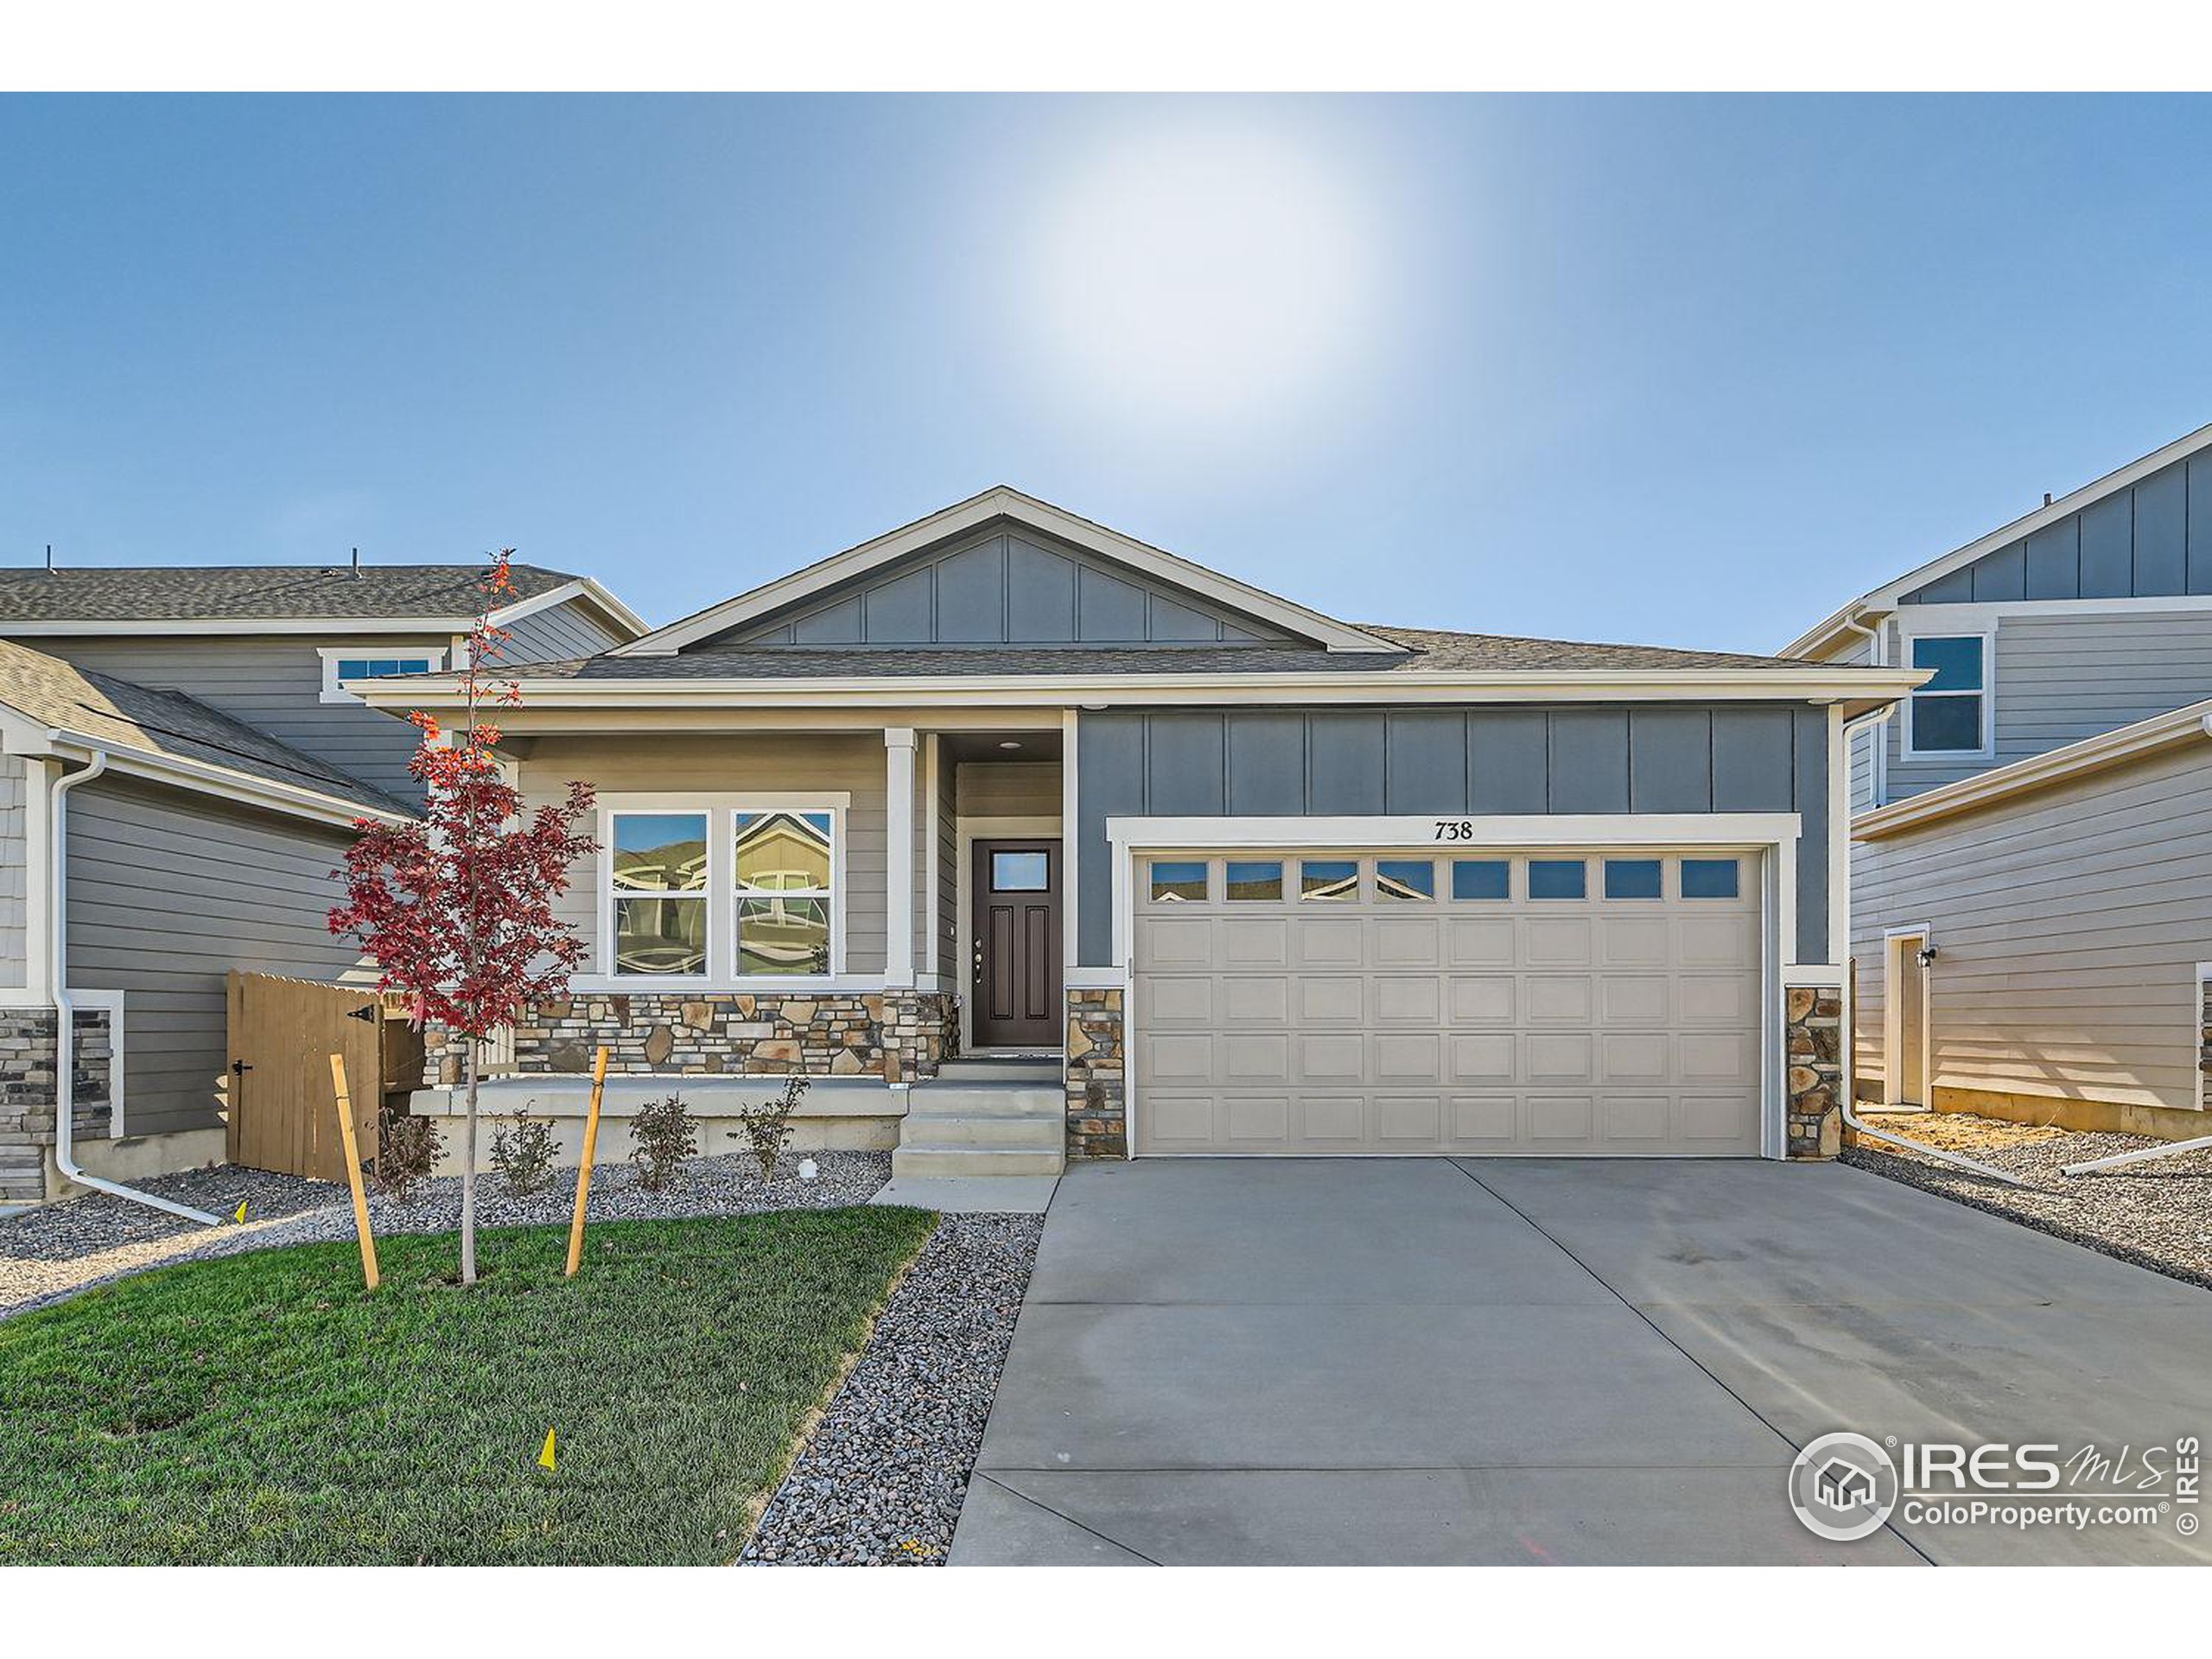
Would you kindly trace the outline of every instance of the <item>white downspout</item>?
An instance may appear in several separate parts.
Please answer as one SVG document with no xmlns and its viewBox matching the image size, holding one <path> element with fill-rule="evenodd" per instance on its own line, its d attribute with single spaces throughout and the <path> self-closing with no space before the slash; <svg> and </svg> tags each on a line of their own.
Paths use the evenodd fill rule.
<svg viewBox="0 0 2212 1659">
<path fill-rule="evenodd" d="M 2029 1185 L 2024 1179 L 1988 1165 L 1868 1124 L 1855 1112 L 1856 1034 L 1855 988 L 1848 965 L 1853 958 L 1852 942 L 1847 938 L 1840 955 L 1847 966 L 1847 1015 L 1841 1044 L 1843 1062 L 1840 1105 L 1844 1123 L 1860 1137 L 1907 1148 L 1940 1161 L 2008 1185 L 2024 1187 Z M 1860 727 L 1876 728 L 1875 751 L 1878 758 L 1884 743 L 1878 728 L 1892 718 L 1895 704 L 1847 722 L 1843 729 L 1847 753 L 1852 733 Z M 1850 807 L 1847 799 L 1843 809 L 1847 820 Z M 1878 658 L 1882 647 L 1878 637 L 1875 648 Z M 1846 626 L 1861 627 L 1853 620 Z M 1851 879 L 1847 868 L 1845 880 Z"/>
<path fill-rule="evenodd" d="M 56 1014 L 55 1110 L 55 1160 L 61 1175 L 68 1181 L 210 1226 L 220 1225 L 219 1217 L 87 1173 L 73 1157 L 74 1005 L 67 983 L 67 794 L 74 787 L 99 778 L 106 769 L 109 758 L 105 751 L 92 750 L 88 766 L 58 779 L 50 791 L 50 893 L 48 936 L 51 976 L 50 988 Z"/>
</svg>

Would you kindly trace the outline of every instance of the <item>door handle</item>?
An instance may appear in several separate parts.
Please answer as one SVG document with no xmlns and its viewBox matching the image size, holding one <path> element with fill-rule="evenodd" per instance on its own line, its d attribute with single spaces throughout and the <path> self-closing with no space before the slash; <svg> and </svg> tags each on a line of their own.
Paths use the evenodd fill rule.
<svg viewBox="0 0 2212 1659">
<path fill-rule="evenodd" d="M 973 982 L 979 986 L 982 983 L 984 974 L 984 963 L 982 942 L 979 939 L 975 942 L 973 955 Z"/>
</svg>

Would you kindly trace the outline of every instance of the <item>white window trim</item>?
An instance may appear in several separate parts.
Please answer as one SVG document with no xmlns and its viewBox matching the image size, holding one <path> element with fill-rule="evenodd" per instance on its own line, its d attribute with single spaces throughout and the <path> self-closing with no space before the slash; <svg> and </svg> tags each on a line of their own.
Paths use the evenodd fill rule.
<svg viewBox="0 0 2212 1659">
<path fill-rule="evenodd" d="M 1900 754 L 1907 761 L 1940 762 L 1986 760 L 1994 759 L 1997 661 L 1997 625 L 1993 620 L 1986 626 L 1956 626 L 1900 632 L 1900 661 L 1909 667 L 1912 663 L 1914 645 L 1920 639 L 1979 639 L 1982 648 L 1982 683 L 1978 692 L 1916 690 L 1909 694 L 1899 723 Z M 1942 698 L 1978 696 L 1981 698 L 1980 743 L 1975 749 L 1919 749 L 1914 746 L 1913 704 L 1922 696 Z"/>
<path fill-rule="evenodd" d="M 607 794 L 598 798 L 596 835 L 602 853 L 594 872 L 596 933 L 593 973 L 575 976 L 572 988 L 585 992 L 826 990 L 840 988 L 846 973 L 847 840 L 851 795 L 849 791 Z M 823 975 L 745 975 L 737 972 L 734 829 L 738 814 L 759 811 L 827 811 L 832 817 L 830 972 Z M 707 817 L 707 972 L 697 976 L 616 974 L 614 970 L 614 890 L 611 876 L 613 817 L 622 814 L 703 812 Z"/>
<path fill-rule="evenodd" d="M 340 661 L 388 658 L 426 658 L 429 672 L 444 672 L 452 657 L 448 648 L 441 645 L 401 645 L 373 643 L 317 647 L 321 666 L 321 702 L 327 703 L 361 703 L 361 700 L 355 692 L 345 689 L 338 675 Z"/>
</svg>

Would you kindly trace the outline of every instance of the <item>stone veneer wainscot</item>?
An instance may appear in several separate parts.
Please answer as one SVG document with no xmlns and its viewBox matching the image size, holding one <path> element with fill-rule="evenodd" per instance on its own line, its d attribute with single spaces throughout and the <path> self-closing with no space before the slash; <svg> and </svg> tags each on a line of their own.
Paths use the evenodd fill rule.
<svg viewBox="0 0 2212 1659">
<path fill-rule="evenodd" d="M 1842 1129 L 1841 1103 L 1842 991 L 1835 987 L 1790 987 L 1784 991 L 1787 1111 L 1785 1150 L 1789 1158 L 1831 1158 L 1840 1150 Z"/>
<path fill-rule="evenodd" d="M 1070 1157 L 1126 1157 L 1128 1151 L 1124 1088 L 1125 1065 L 1124 993 L 1119 988 L 1071 988 L 1066 992 L 1066 1152 Z"/>
<path fill-rule="evenodd" d="M 56 1125 L 55 1009 L 48 1007 L 0 1010 L 0 1201 L 36 1201 L 45 1198 L 45 1148 L 54 1143 Z M 105 1138 L 111 1125 L 110 1080 L 112 1053 L 108 1009 L 78 1008 L 76 1017 L 73 1131 L 79 1139 Z"/>
<path fill-rule="evenodd" d="M 610 1071 L 631 1074 L 851 1077 L 871 1076 L 904 1083 L 931 1076 L 957 1046 L 957 1004 L 948 994 L 918 991 L 731 993 L 698 992 L 582 993 L 532 1005 L 513 1029 L 515 1067 L 522 1075 L 588 1073 L 598 1046 L 611 1049 Z M 462 1041 L 448 1030 L 434 1027 L 425 1032 L 425 1086 L 452 1086 L 464 1080 Z"/>
</svg>

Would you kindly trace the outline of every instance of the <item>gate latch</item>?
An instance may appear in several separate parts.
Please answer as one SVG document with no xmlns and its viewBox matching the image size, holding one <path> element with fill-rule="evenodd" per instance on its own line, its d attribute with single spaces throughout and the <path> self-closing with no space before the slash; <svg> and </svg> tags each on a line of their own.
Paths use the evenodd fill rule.
<svg viewBox="0 0 2212 1659">
<path fill-rule="evenodd" d="M 371 1004 L 348 1012 L 345 1017 L 366 1023 L 373 1023 L 377 1014 L 376 1005 Z"/>
</svg>

